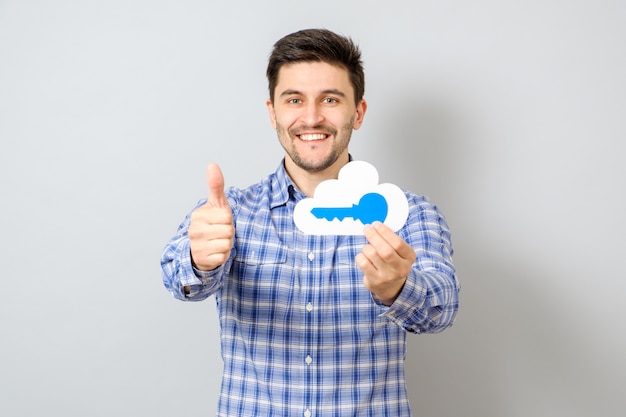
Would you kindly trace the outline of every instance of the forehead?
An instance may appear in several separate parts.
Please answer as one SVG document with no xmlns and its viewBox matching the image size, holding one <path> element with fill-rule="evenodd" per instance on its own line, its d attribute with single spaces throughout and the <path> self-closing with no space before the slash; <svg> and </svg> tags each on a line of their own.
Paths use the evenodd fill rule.
<svg viewBox="0 0 626 417">
<path fill-rule="evenodd" d="M 295 90 L 304 93 L 312 93 L 334 89 L 340 90 L 347 95 L 353 95 L 353 89 L 348 72 L 344 67 L 323 62 L 299 62 L 284 65 L 279 69 L 278 76 L 278 80 L 275 90 L 276 95 L 280 95 L 284 90 Z"/>
</svg>

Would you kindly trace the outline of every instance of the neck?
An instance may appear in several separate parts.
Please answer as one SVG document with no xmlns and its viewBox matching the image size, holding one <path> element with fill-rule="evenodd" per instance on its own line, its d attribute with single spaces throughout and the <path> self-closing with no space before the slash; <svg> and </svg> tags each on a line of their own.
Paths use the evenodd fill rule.
<svg viewBox="0 0 626 417">
<path fill-rule="evenodd" d="M 291 179 L 298 188 L 303 193 L 308 197 L 312 197 L 317 186 L 323 181 L 331 179 L 337 179 L 340 169 L 349 162 L 349 156 L 347 153 L 341 156 L 333 165 L 321 171 L 308 171 L 298 166 L 288 157 L 285 158 L 285 168 Z"/>
</svg>

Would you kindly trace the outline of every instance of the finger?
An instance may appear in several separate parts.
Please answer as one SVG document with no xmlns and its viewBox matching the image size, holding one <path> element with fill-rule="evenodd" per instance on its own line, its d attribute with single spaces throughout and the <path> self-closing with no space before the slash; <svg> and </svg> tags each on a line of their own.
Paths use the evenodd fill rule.
<svg viewBox="0 0 626 417">
<path fill-rule="evenodd" d="M 206 240 L 227 239 L 231 239 L 234 235 L 234 228 L 231 222 L 232 220 L 228 218 L 224 218 L 225 220 L 224 222 L 211 224 L 206 230 Z"/>
<path fill-rule="evenodd" d="M 230 253 L 225 252 L 221 253 L 216 253 L 208 254 L 204 256 L 192 256 L 193 261 L 196 268 L 202 271 L 210 271 L 224 264 L 228 259 Z"/>
<path fill-rule="evenodd" d="M 374 222 L 372 225 L 365 228 L 365 235 L 368 240 L 376 249 L 382 257 L 397 255 L 404 259 L 411 259 L 415 257 L 415 253 L 414 249 L 388 227 L 380 222 Z"/>
<path fill-rule="evenodd" d="M 224 191 L 224 178 L 219 165 L 212 163 L 207 166 L 206 175 L 207 173 L 207 184 L 210 191 L 209 197 L 207 203 L 214 207 L 228 207 L 228 201 Z"/>
<path fill-rule="evenodd" d="M 365 227 L 365 235 L 369 243 L 363 247 L 362 251 L 374 265 L 379 266 L 379 262 L 388 262 L 399 255 L 395 251 L 395 250 L 381 233 L 382 226 L 377 228 L 375 224 L 373 224 Z"/>
<path fill-rule="evenodd" d="M 198 245 L 194 245 L 192 240 L 191 251 L 192 261 L 197 268 L 201 270 L 211 270 L 224 263 L 228 259 L 232 246 L 233 242 L 232 238 L 221 238 L 203 242 Z"/>
<path fill-rule="evenodd" d="M 231 251 L 233 240 L 229 237 L 220 238 L 214 239 L 206 243 L 203 249 L 207 256 L 214 255 L 225 254 Z"/>
<path fill-rule="evenodd" d="M 204 238 L 210 231 L 208 228 L 218 225 L 227 225 L 232 228 L 233 221 L 231 209 L 219 207 L 211 207 L 209 203 L 207 203 L 197 208 L 191 213 L 188 231 L 190 237 L 199 238 Z"/>
<path fill-rule="evenodd" d="M 355 261 L 360 270 L 366 275 L 372 275 L 377 272 L 377 268 L 365 254 L 362 252 L 355 256 Z"/>
</svg>

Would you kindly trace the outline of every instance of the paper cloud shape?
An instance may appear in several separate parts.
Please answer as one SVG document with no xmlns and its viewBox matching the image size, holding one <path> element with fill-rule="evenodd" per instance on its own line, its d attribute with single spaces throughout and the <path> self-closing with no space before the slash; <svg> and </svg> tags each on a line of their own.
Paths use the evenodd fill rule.
<svg viewBox="0 0 626 417">
<path fill-rule="evenodd" d="M 304 233 L 315 235 L 363 235 L 364 225 L 377 220 L 382 222 L 394 231 L 399 230 L 405 223 L 408 217 L 408 203 L 404 193 L 398 186 L 388 183 L 378 185 L 379 177 L 376 168 L 367 162 L 361 161 L 352 161 L 344 166 L 340 171 L 337 179 L 324 181 L 316 187 L 313 198 L 307 198 L 300 201 L 294 209 L 294 221 L 297 227 Z"/>
</svg>

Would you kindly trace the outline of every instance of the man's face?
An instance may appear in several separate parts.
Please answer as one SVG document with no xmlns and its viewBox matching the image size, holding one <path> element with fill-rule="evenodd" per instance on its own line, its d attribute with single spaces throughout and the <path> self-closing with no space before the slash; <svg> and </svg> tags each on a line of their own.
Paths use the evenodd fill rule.
<svg viewBox="0 0 626 417">
<path fill-rule="evenodd" d="M 364 99 L 359 103 L 354 103 L 354 92 L 348 73 L 345 69 L 322 62 L 303 62 L 283 66 L 279 71 L 278 81 L 274 93 L 274 104 L 268 100 L 267 104 L 272 124 L 277 131 L 279 140 L 286 152 L 286 156 L 297 167 L 308 172 L 321 172 L 338 163 L 347 163 L 348 146 L 353 129 L 357 129 L 361 126 L 366 107 Z"/>
</svg>

